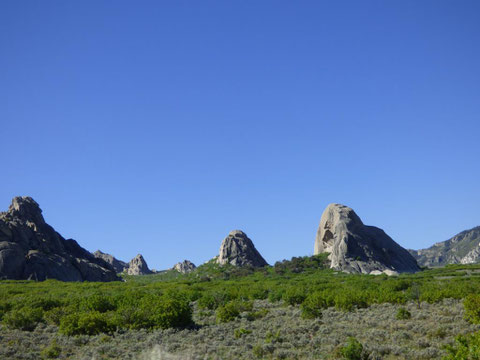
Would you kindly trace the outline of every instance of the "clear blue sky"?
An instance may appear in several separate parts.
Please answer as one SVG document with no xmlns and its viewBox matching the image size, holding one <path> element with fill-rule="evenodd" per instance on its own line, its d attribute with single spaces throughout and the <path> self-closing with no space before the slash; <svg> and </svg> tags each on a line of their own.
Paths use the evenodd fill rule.
<svg viewBox="0 0 480 360">
<path fill-rule="evenodd" d="M 380 226 L 404 247 L 421 248 L 480 224 L 480 1 L 223 1 L 30 1 L 4 0 L 0 2 L 0 139 L 1 149 L 0 209 L 6 209 L 14 195 L 30 195 L 40 203 L 47 221 L 66 238 L 74 238 L 89 251 L 100 249 L 126 261 L 142 252 L 151 268 L 164 269 L 185 258 L 199 264 L 216 255 L 223 237 L 232 229 L 244 229 L 268 262 L 313 253 L 314 238 L 323 209 L 332 201 L 352 206 L 366 224 Z"/>
</svg>

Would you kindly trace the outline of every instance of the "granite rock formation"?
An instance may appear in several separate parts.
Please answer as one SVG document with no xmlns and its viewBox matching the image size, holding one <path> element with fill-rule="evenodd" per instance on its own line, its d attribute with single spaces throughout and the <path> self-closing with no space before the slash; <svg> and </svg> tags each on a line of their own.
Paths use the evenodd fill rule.
<svg viewBox="0 0 480 360">
<path fill-rule="evenodd" d="M 415 250 L 409 250 L 411 254 L 415 257 L 420 266 L 433 267 L 443 266 L 449 264 L 467 264 L 480 262 L 480 226 L 463 231 L 449 239 L 445 241 L 437 243 L 427 249 Z"/>
<path fill-rule="evenodd" d="M 143 275 L 152 274 L 152 271 L 149 269 L 147 264 L 145 260 L 141 254 L 139 254 L 133 258 L 128 264 L 128 268 L 126 269 L 126 273 L 129 275 Z"/>
<path fill-rule="evenodd" d="M 334 269 L 350 273 L 379 274 L 384 273 L 390 275 L 405 272 L 415 272 L 419 270 L 418 264 L 408 251 L 400 246 L 381 229 L 373 226 L 366 226 L 352 209 L 346 206 L 338 204 L 329 204 L 322 215 L 315 242 L 314 255 L 326 252 L 330 253 L 329 258 L 331 262 L 330 267 Z"/>
<path fill-rule="evenodd" d="M 125 262 L 117 259 L 113 256 L 109 254 L 101 252 L 99 249 L 92 254 L 97 258 L 98 258 L 102 259 L 111 265 L 117 273 L 121 273 L 125 271 L 128 267 L 128 264 Z"/>
<path fill-rule="evenodd" d="M 226 238 L 222 242 L 217 262 L 222 265 L 229 264 L 236 266 L 243 266 L 262 267 L 268 265 L 267 263 L 255 247 L 251 239 L 243 232 L 239 230 L 235 230 L 230 232 Z"/>
<path fill-rule="evenodd" d="M 103 260 L 95 258 L 91 253 L 84 249 L 73 239 L 66 240 L 49 225 L 45 222 L 39 205 L 30 197 L 14 197 L 8 211 L 0 213 L 0 279 L 30 279 L 37 280 L 56 279 L 64 281 L 110 281 L 119 280 L 113 268 Z"/>
<path fill-rule="evenodd" d="M 180 262 L 174 265 L 174 266 L 172 269 L 177 271 L 183 274 L 189 273 L 196 269 L 196 266 L 192 262 L 188 260 L 184 260 L 183 262 Z"/>
</svg>

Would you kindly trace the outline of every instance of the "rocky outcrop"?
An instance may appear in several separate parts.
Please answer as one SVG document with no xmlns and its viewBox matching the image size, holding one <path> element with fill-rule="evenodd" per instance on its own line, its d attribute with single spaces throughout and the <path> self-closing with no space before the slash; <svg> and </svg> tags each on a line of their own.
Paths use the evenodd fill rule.
<svg viewBox="0 0 480 360">
<path fill-rule="evenodd" d="M 183 274 L 189 273 L 196 269 L 196 266 L 192 262 L 188 260 L 184 260 L 183 262 L 180 262 L 174 265 L 174 266 L 172 269 L 177 271 Z"/>
<path fill-rule="evenodd" d="M 137 256 L 132 259 L 129 263 L 127 268 L 126 271 L 128 275 L 143 275 L 152 274 L 152 271 L 149 269 L 145 260 L 141 254 L 138 254 Z"/>
<path fill-rule="evenodd" d="M 31 279 L 35 280 L 56 279 L 64 281 L 108 281 L 119 280 L 113 268 L 103 260 L 95 258 L 91 253 L 84 249 L 74 240 L 70 239 L 66 240 L 49 225 L 45 222 L 39 205 L 30 197 L 15 197 L 12 202 L 7 212 L 0 213 L 0 279 Z"/>
<path fill-rule="evenodd" d="M 236 266 L 243 266 L 262 267 L 268 265 L 267 263 L 257 250 L 252 241 L 245 233 L 239 230 L 235 230 L 230 232 L 226 238 L 222 242 L 217 262 L 222 265 L 229 264 Z"/>
<path fill-rule="evenodd" d="M 338 204 L 329 204 L 322 215 L 315 242 L 314 255 L 326 252 L 330 253 L 329 258 L 331 262 L 330 267 L 334 269 L 350 273 L 377 274 L 385 273 L 389 275 L 405 272 L 415 272 L 419 270 L 418 264 L 408 251 L 400 246 L 381 229 L 373 226 L 366 226 L 352 209 L 346 206 Z"/>
<path fill-rule="evenodd" d="M 411 254 L 415 257 L 420 266 L 433 267 L 443 266 L 449 264 L 467 264 L 480 262 L 480 226 L 468 230 L 465 230 L 445 241 L 437 243 L 427 249 L 415 250 L 409 250 Z"/>
<path fill-rule="evenodd" d="M 109 254 L 101 252 L 99 249 L 92 254 L 97 258 L 99 258 L 110 264 L 114 269 L 117 273 L 121 273 L 125 271 L 128 267 L 127 263 L 117 259 L 113 256 Z"/>
</svg>

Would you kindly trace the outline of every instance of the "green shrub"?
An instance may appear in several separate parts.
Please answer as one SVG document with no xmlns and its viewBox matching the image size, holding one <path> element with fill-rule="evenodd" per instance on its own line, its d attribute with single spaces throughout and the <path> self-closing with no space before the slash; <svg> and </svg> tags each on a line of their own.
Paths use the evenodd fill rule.
<svg viewBox="0 0 480 360">
<path fill-rule="evenodd" d="M 291 305 L 295 305 L 300 304 L 305 300 L 307 296 L 307 292 L 305 288 L 294 286 L 290 287 L 289 287 L 283 295 L 283 299 L 287 304 Z"/>
<path fill-rule="evenodd" d="M 339 349 L 339 354 L 343 359 L 350 360 L 361 360 L 368 359 L 368 355 L 364 351 L 363 346 L 358 340 L 351 336 L 348 340 L 347 344 Z"/>
<path fill-rule="evenodd" d="M 114 322 L 118 328 L 141 329 L 163 329 L 175 327 L 184 327 L 192 324 L 192 309 L 188 301 L 188 297 L 183 294 L 173 295 L 169 294 L 160 296 L 156 295 L 145 295 L 142 297 L 133 297 L 125 299 L 119 304 L 114 316 Z"/>
<path fill-rule="evenodd" d="M 43 359 L 55 359 L 59 357 L 61 353 L 61 349 L 58 345 L 55 339 L 54 339 L 50 345 L 41 351 L 41 355 Z"/>
<path fill-rule="evenodd" d="M 209 294 L 204 294 L 198 301 L 198 305 L 200 309 L 204 309 L 215 310 L 219 305 L 213 295 Z"/>
<path fill-rule="evenodd" d="M 110 321 L 106 314 L 95 311 L 94 312 L 82 313 L 76 313 L 65 316 L 61 319 L 59 329 L 62 334 L 70 336 L 75 335 L 96 335 L 102 333 L 107 333 L 115 331 L 115 326 Z"/>
<path fill-rule="evenodd" d="M 274 342 L 283 342 L 283 340 L 281 337 L 281 335 L 280 330 L 278 330 L 275 332 L 268 331 L 266 334 L 265 343 L 268 344 Z"/>
<path fill-rule="evenodd" d="M 43 317 L 46 322 L 51 325 L 56 325 L 56 326 L 60 325 L 60 322 L 62 318 L 70 313 L 74 312 L 73 311 L 72 309 L 68 309 L 64 307 L 58 307 L 52 309 L 45 312 L 44 313 Z"/>
<path fill-rule="evenodd" d="M 84 299 L 82 299 L 80 307 L 81 311 L 96 311 L 102 313 L 114 310 L 117 308 L 112 298 L 102 295 L 95 294 Z"/>
<path fill-rule="evenodd" d="M 447 360 L 476 360 L 480 359 L 480 332 L 476 332 L 469 335 L 460 335 L 455 338 L 455 343 L 452 345 L 447 345 L 446 347 L 447 355 L 442 359 Z"/>
<path fill-rule="evenodd" d="M 152 328 L 157 329 L 159 328 L 164 329 L 178 327 L 183 327 L 191 325 L 193 323 L 192 318 L 192 309 L 187 299 L 180 297 L 172 297 L 164 296 L 156 301 L 155 303 L 148 302 L 148 301 L 142 304 L 142 311 L 150 313 L 150 319 L 153 325 Z"/>
<path fill-rule="evenodd" d="M 222 291 L 215 291 L 215 292 L 204 294 L 198 301 L 198 306 L 202 309 L 216 310 L 220 306 L 225 304 L 229 301 L 234 299 L 239 295 L 233 293 L 233 291 L 228 292 Z"/>
<path fill-rule="evenodd" d="M 268 300 L 272 303 L 278 302 L 282 300 L 283 296 L 283 290 L 281 289 L 274 289 L 270 291 L 268 295 Z"/>
<path fill-rule="evenodd" d="M 264 317 L 269 313 L 269 310 L 267 309 L 262 309 L 254 312 L 252 311 L 248 312 L 246 317 L 248 321 L 252 321 L 263 318 Z"/>
<path fill-rule="evenodd" d="M 3 321 L 8 327 L 21 330 L 30 331 L 34 330 L 37 324 L 42 320 L 43 314 L 43 310 L 40 308 L 35 308 L 23 307 L 23 308 L 11 310 L 3 316 Z"/>
<path fill-rule="evenodd" d="M 237 339 L 241 338 L 244 335 L 252 333 L 252 330 L 248 330 L 243 328 L 239 328 L 234 330 L 234 337 Z"/>
<path fill-rule="evenodd" d="M 404 320 L 412 318 L 411 317 L 411 313 L 406 309 L 402 307 L 400 308 L 399 308 L 396 315 L 396 319 L 400 320 Z"/>
<path fill-rule="evenodd" d="M 57 299 L 52 297 L 48 297 L 30 296 L 32 297 L 28 297 L 23 301 L 24 307 L 37 308 L 39 308 L 45 311 L 51 310 L 52 309 L 56 307 L 64 306 L 64 302 L 59 299 Z"/>
<path fill-rule="evenodd" d="M 360 308 L 364 308 L 368 306 L 368 298 L 365 292 L 355 291 L 346 290 L 338 293 L 335 297 L 335 307 L 340 310 L 347 311 L 352 311 L 355 307 Z"/>
<path fill-rule="evenodd" d="M 266 289 L 262 287 L 256 287 L 250 290 L 250 296 L 248 296 L 252 299 L 257 299 L 261 300 L 266 299 L 269 295 L 269 291 Z"/>
<path fill-rule="evenodd" d="M 236 319 L 240 314 L 240 309 L 237 303 L 235 302 L 230 302 L 220 307 L 219 307 L 216 312 L 216 316 L 217 322 L 222 323 L 224 323 L 232 321 Z"/>
<path fill-rule="evenodd" d="M 475 324 L 479 324 L 480 322 L 480 295 L 473 295 L 473 294 L 466 297 L 463 303 L 464 304 L 465 312 L 464 316 L 466 320 L 470 322 Z"/>
<path fill-rule="evenodd" d="M 266 353 L 263 348 L 262 345 L 258 344 L 254 346 L 253 345 L 252 351 L 253 355 L 258 358 L 260 359 L 264 357 L 266 354 Z"/>
<path fill-rule="evenodd" d="M 11 303 L 10 303 L 6 301 L 0 301 L 0 321 L 2 320 L 4 315 L 9 311 L 10 311 L 12 307 Z"/>
<path fill-rule="evenodd" d="M 322 318 L 322 310 L 326 309 L 334 304 L 332 297 L 325 291 L 319 292 L 317 291 L 307 296 L 307 297 L 301 306 L 302 314 L 302 318 Z"/>
</svg>

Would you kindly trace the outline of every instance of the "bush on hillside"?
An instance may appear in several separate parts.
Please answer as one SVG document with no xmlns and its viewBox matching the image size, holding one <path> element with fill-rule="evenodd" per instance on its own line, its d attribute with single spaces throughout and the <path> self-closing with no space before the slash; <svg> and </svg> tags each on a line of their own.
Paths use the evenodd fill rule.
<svg viewBox="0 0 480 360">
<path fill-rule="evenodd" d="M 476 332 L 468 335 L 460 335 L 455 338 L 455 343 L 452 345 L 447 345 L 445 348 L 448 354 L 442 359 L 447 360 L 471 360 L 480 359 L 480 332 Z"/>
<path fill-rule="evenodd" d="M 112 323 L 110 318 L 104 313 L 93 311 L 94 312 L 80 313 L 76 313 L 65 316 L 61 319 L 59 329 L 60 333 L 70 336 L 77 335 L 96 335 L 102 333 L 112 333 L 115 329 L 115 325 Z"/>
<path fill-rule="evenodd" d="M 350 337 L 346 345 L 345 345 L 339 349 L 338 353 L 343 359 L 350 360 L 364 360 L 368 359 L 368 354 L 364 350 L 363 345 L 356 339 L 354 337 Z"/>
<path fill-rule="evenodd" d="M 464 316 L 466 320 L 470 322 L 475 324 L 479 324 L 480 322 L 480 295 L 476 295 L 472 294 L 472 295 L 467 296 L 464 301 L 465 314 Z"/>
<path fill-rule="evenodd" d="M 43 310 L 40 308 L 35 308 L 24 307 L 12 310 L 5 314 L 3 318 L 3 322 L 10 328 L 22 330 L 26 331 L 30 331 L 34 330 L 37 324 L 42 320 L 43 314 Z"/>
<path fill-rule="evenodd" d="M 406 320 L 411 318 L 411 313 L 406 309 L 402 307 L 403 308 L 399 308 L 396 315 L 396 319 L 401 320 Z"/>
</svg>

